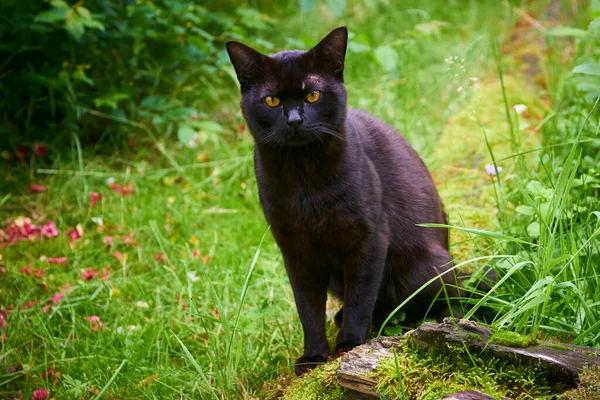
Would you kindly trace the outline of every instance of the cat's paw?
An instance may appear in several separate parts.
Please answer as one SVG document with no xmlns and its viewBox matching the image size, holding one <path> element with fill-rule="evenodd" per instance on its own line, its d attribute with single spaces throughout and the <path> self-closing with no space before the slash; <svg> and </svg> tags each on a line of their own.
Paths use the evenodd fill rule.
<svg viewBox="0 0 600 400">
<path fill-rule="evenodd" d="M 337 358 L 341 357 L 343 355 L 361 344 L 346 343 L 342 343 L 337 345 L 334 351 L 334 357 Z"/>
<path fill-rule="evenodd" d="M 302 356 L 296 360 L 294 370 L 297 376 L 299 376 L 313 369 L 319 365 L 323 364 L 327 362 L 327 358 L 320 356 Z"/>
</svg>

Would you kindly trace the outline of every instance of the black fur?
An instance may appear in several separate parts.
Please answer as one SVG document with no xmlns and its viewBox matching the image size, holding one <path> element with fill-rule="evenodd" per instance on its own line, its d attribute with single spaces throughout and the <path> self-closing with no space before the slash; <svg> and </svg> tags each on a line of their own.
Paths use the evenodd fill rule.
<svg viewBox="0 0 600 400">
<path fill-rule="evenodd" d="M 436 188 L 423 162 L 402 136 L 389 126 L 365 112 L 348 109 L 343 74 L 347 37 L 347 29 L 343 27 L 333 31 L 314 48 L 308 51 L 286 51 L 270 56 L 263 55 L 240 43 L 227 42 L 227 49 L 241 84 L 241 108 L 255 141 L 255 168 L 261 202 L 265 216 L 282 251 L 304 332 L 304 355 L 296 361 L 296 374 L 328 359 L 329 349 L 325 334 L 325 307 L 327 290 L 345 302 L 338 321 L 343 324 L 337 338 L 335 353 L 339 354 L 365 342 L 368 329 L 372 322 L 382 322 L 393 309 L 427 281 L 450 267 L 447 229 L 417 227 L 419 223 L 447 223 Z M 410 319 L 422 318 L 443 284 L 438 280 L 424 290 L 403 309 Z M 266 104 L 264 98 L 271 95 L 279 97 L 282 103 L 273 109 Z M 306 102 L 305 96 L 313 90 L 320 90 L 321 98 L 315 103 Z M 443 279 L 450 284 L 454 282 L 452 273 L 447 273 Z M 446 286 L 450 297 L 458 293 L 450 286 Z"/>
</svg>

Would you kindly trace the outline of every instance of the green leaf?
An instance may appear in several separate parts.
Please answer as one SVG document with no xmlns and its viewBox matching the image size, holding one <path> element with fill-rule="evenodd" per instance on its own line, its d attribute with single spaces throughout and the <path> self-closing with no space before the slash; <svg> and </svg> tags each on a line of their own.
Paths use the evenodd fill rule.
<svg viewBox="0 0 600 400">
<path fill-rule="evenodd" d="M 546 30 L 546 36 L 563 37 L 587 37 L 587 31 L 581 29 L 569 27 L 557 27 Z"/>
<path fill-rule="evenodd" d="M 159 111 L 164 110 L 168 108 L 168 101 L 166 95 L 152 95 L 143 99 L 140 103 L 140 107 L 151 110 Z"/>
<path fill-rule="evenodd" d="M 317 0 L 298 0 L 298 3 L 300 7 L 304 13 L 309 13 L 313 10 L 316 5 Z"/>
<path fill-rule="evenodd" d="M 535 210 L 532 207 L 528 206 L 523 205 L 516 207 L 515 211 L 520 214 L 529 216 L 533 216 L 535 214 Z"/>
<path fill-rule="evenodd" d="M 178 129 L 177 135 L 179 140 L 181 144 L 187 145 L 192 141 L 196 132 L 191 126 L 183 124 L 181 124 Z"/>
<path fill-rule="evenodd" d="M 341 18 L 345 9 L 346 3 L 345 5 L 345 0 L 326 0 L 326 3 L 329 8 L 334 14 L 336 17 Z"/>
<path fill-rule="evenodd" d="M 587 63 L 576 66 L 572 71 L 574 73 L 579 73 L 583 74 L 596 76 L 600 76 L 600 64 L 591 62 L 592 63 Z"/>
<path fill-rule="evenodd" d="M 71 35 L 75 40 L 80 40 L 85 30 L 83 23 L 80 17 L 76 13 L 73 9 L 69 9 L 66 13 L 66 21 L 65 28 Z"/>
<path fill-rule="evenodd" d="M 541 182 L 537 181 L 531 181 L 526 185 L 526 190 L 533 195 L 536 196 L 546 199 L 547 199 L 552 196 L 553 191 L 554 190 L 545 188 L 543 184 Z"/>
<path fill-rule="evenodd" d="M 50 10 L 40 12 L 34 19 L 34 22 L 39 22 L 53 24 L 57 22 L 61 22 L 65 20 L 67 9 L 65 8 L 55 8 Z"/>
<path fill-rule="evenodd" d="M 77 13 L 84 19 L 87 20 L 91 20 L 91 14 L 89 10 L 85 7 L 84 7 L 81 6 L 76 8 Z"/>
<path fill-rule="evenodd" d="M 57 8 L 62 8 L 67 9 L 70 7 L 68 3 L 63 0 L 51 0 L 50 3 L 51 6 Z"/>
<path fill-rule="evenodd" d="M 588 32 L 591 36 L 596 38 L 600 38 L 600 17 L 598 17 L 591 21 L 588 27 Z"/>
<path fill-rule="evenodd" d="M 86 27 L 96 29 L 103 31 L 105 30 L 105 29 L 104 25 L 100 22 L 95 20 L 83 20 L 82 22 Z"/>
<path fill-rule="evenodd" d="M 382 68 L 387 72 L 391 72 L 395 70 L 398 60 L 398 55 L 395 49 L 389 46 L 385 45 L 377 48 L 374 53 L 377 61 Z"/>
<path fill-rule="evenodd" d="M 527 228 L 527 232 L 530 237 L 539 237 L 540 233 L 540 226 L 538 222 L 534 222 L 530 224 L 529 224 Z"/>
</svg>

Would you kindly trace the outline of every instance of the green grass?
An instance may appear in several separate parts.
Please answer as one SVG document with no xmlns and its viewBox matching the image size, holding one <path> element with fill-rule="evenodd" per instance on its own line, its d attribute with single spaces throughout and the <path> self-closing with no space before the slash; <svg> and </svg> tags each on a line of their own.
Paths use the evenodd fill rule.
<svg viewBox="0 0 600 400">
<path fill-rule="evenodd" d="M 175 142 L 173 134 L 163 136 L 152 133 L 150 120 L 126 121 L 97 112 L 93 117 L 123 127 L 121 135 L 114 128 L 95 146 L 72 137 L 70 149 L 55 147 L 53 138 L 47 138 L 49 157 L 28 157 L 26 165 L 11 159 L 0 166 L 5 178 L 0 184 L 0 220 L 26 215 L 37 225 L 53 219 L 60 232 L 57 238 L 19 242 L 0 251 L 6 272 L 0 275 L 0 305 L 10 312 L 0 349 L 0 398 L 19 392 L 28 399 L 37 388 L 46 387 L 55 398 L 250 398 L 280 392 L 287 386 L 294 359 L 301 354 L 302 332 L 280 254 L 261 213 L 252 164 L 252 140 L 240 127 L 237 86 L 232 80 L 210 90 L 217 101 L 210 112 L 223 128 L 222 133 L 203 132 L 201 147 L 190 149 Z M 506 271 L 492 294 L 480 302 L 500 312 L 495 324 L 535 336 L 540 329 L 585 344 L 598 344 L 600 276 L 597 260 L 597 221 L 593 217 L 595 183 L 580 182 L 583 173 L 597 177 L 597 114 L 582 122 L 592 109 L 561 82 L 558 89 L 572 93 L 552 108 L 552 119 L 543 126 L 544 147 L 534 171 L 518 169 L 503 179 L 497 206 L 510 218 L 498 224 L 508 230 L 493 232 L 487 252 L 506 259 L 497 265 Z M 487 35 L 503 41 L 516 16 L 500 2 L 450 1 L 429 2 L 420 9 L 407 0 L 395 4 L 363 2 L 347 8 L 344 18 L 337 19 L 320 7 L 309 14 L 287 17 L 285 9 L 272 12 L 283 21 L 270 39 L 277 48 L 310 46 L 330 28 L 347 23 L 357 46 L 349 50 L 346 78 L 351 105 L 366 109 L 403 131 L 424 156 L 441 153 L 435 146 L 449 119 L 465 108 L 475 92 L 476 80 L 493 75 L 494 61 Z M 113 192 L 105 181 L 112 176 L 118 184 L 132 183 L 136 191 L 127 198 Z M 538 186 L 530 190 L 533 179 L 554 192 L 546 209 Z M 81 279 L 84 269 L 109 271 L 109 278 Z M 84 236 L 73 244 L 65 234 L 80 223 L 84 229 Z M 462 221 L 472 237 L 480 233 L 474 216 Z M 46 271 L 41 279 L 19 271 L 27 265 Z M 30 182 L 49 186 L 45 192 L 33 195 L 26 190 Z M 67 267 L 45 262 L 44 257 L 68 257 Z M 527 234 L 527 227 L 535 221 L 541 226 L 539 238 Z M 89 204 L 89 191 L 99 192 L 103 197 L 92 209 Z M 44 312 L 43 307 L 60 291 L 65 298 Z M 99 316 L 104 326 L 95 332 L 88 316 Z M 479 130 L 471 131 L 469 141 L 484 141 Z M 519 204 L 533 208 L 533 215 L 519 214 Z M 385 63 L 392 53 L 399 58 L 393 69 Z M 564 215 L 562 211 L 585 206 L 586 210 Z M 566 78 L 568 68 L 550 64 Z M 104 236 L 116 238 L 110 247 L 103 243 Z M 397 365 L 390 365 L 391 376 L 399 376 Z M 461 254 L 460 263 L 479 254 Z M 496 221 L 492 212 L 479 219 Z M 569 159 L 575 163 L 569 168 L 560 168 Z M 515 126 L 516 138 L 525 129 Z M 103 218 L 101 227 L 91 218 Z M 504 122 L 491 121 L 494 129 Z M 581 144 L 569 151 L 577 138 Z M 134 243 L 124 237 L 133 233 Z M 592 58 L 585 48 L 581 54 Z"/>
</svg>

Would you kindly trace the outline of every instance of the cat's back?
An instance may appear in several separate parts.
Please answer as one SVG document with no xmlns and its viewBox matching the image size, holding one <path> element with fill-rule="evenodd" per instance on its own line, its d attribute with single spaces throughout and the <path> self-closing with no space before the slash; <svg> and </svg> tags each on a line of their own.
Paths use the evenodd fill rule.
<svg viewBox="0 0 600 400">
<path fill-rule="evenodd" d="M 429 175 L 427 168 L 418 154 L 401 134 L 391 126 L 367 112 L 362 110 L 352 109 L 349 108 L 347 119 L 349 127 L 353 132 L 354 139 L 359 141 L 364 152 L 375 165 L 378 171 L 397 171 L 406 170 L 418 175 L 422 174 Z"/>
<path fill-rule="evenodd" d="M 445 214 L 432 178 L 424 162 L 418 154 L 401 134 L 389 125 L 368 113 L 360 110 L 349 109 L 347 117 L 348 129 L 352 131 L 349 137 L 351 147 L 359 147 L 364 155 L 374 167 L 382 184 L 383 195 L 382 200 L 393 225 L 402 225 L 404 229 L 413 229 L 415 223 L 433 222 L 438 223 L 445 223 Z"/>
</svg>

